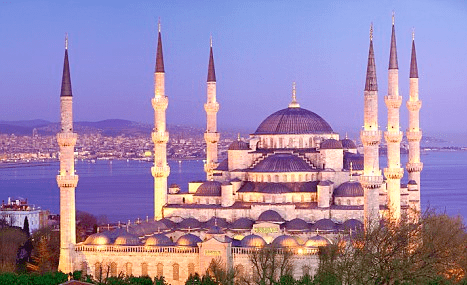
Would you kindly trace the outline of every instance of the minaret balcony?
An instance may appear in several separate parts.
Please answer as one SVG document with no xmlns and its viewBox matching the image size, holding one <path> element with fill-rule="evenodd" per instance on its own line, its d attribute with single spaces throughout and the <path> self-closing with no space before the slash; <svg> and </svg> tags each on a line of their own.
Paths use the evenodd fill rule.
<svg viewBox="0 0 467 285">
<path fill-rule="evenodd" d="M 56 177 L 57 183 L 60 188 L 76 188 L 78 181 L 78 175 L 57 175 Z"/>
<path fill-rule="evenodd" d="M 204 138 L 207 143 L 217 143 L 219 141 L 220 137 L 220 133 L 216 132 L 210 133 L 212 132 L 205 132 L 204 134 Z"/>
<path fill-rule="evenodd" d="M 404 169 L 402 168 L 385 168 L 384 170 L 384 174 L 387 179 L 400 179 L 402 178 L 404 173 Z"/>
<path fill-rule="evenodd" d="M 162 96 L 160 97 L 156 97 L 152 98 L 152 105 L 155 110 L 166 110 L 168 106 L 168 97 L 166 96 Z"/>
<path fill-rule="evenodd" d="M 167 165 L 161 167 L 155 166 L 151 167 L 151 172 L 153 177 L 158 178 L 164 177 L 168 177 L 170 173 L 170 167 Z"/>
<path fill-rule="evenodd" d="M 363 145 L 370 146 L 379 144 L 381 139 L 382 134 L 381 130 L 362 130 L 360 133 L 360 137 L 363 144 Z"/>
<path fill-rule="evenodd" d="M 403 132 L 401 131 L 387 131 L 384 133 L 385 141 L 388 143 L 400 143 L 402 139 L 403 135 Z"/>
<path fill-rule="evenodd" d="M 359 177 L 359 181 L 364 189 L 373 189 L 380 188 L 383 182 L 383 178 L 381 175 L 375 176 L 366 175 L 362 175 Z"/>
<path fill-rule="evenodd" d="M 418 100 L 416 101 L 407 101 L 406 104 L 408 110 L 413 112 L 414 111 L 418 111 L 420 110 L 422 105 L 422 101 Z"/>
<path fill-rule="evenodd" d="M 155 131 L 151 133 L 152 137 L 152 141 L 155 143 L 167 143 L 169 139 L 169 133 L 167 132 L 159 132 Z"/>
<path fill-rule="evenodd" d="M 213 103 L 208 103 L 204 104 L 204 108 L 207 113 L 217 113 L 219 110 L 219 103 L 215 102 L 211 102 Z"/>
<path fill-rule="evenodd" d="M 423 168 L 423 164 L 422 162 L 414 163 L 410 163 L 410 162 L 406 164 L 406 168 L 409 173 L 416 172 L 421 172 Z"/>
<path fill-rule="evenodd" d="M 67 132 L 63 133 L 58 133 L 57 136 L 57 141 L 60 147 L 61 146 L 73 146 L 76 144 L 77 138 L 77 134 L 75 133 L 70 132 Z"/>
<path fill-rule="evenodd" d="M 411 142 L 416 141 L 420 141 L 422 138 L 422 131 L 420 129 L 417 131 L 406 131 L 406 136 L 408 141 Z"/>
<path fill-rule="evenodd" d="M 402 96 L 385 96 L 384 99 L 385 99 L 385 103 L 388 109 L 389 108 L 396 109 L 400 108 L 402 101 Z"/>
</svg>

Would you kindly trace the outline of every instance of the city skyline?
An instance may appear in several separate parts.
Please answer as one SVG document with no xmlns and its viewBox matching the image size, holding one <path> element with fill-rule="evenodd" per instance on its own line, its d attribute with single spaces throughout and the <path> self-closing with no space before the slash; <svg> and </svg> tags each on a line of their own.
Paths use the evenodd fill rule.
<svg viewBox="0 0 467 285">
<path fill-rule="evenodd" d="M 344 129 L 357 132 L 363 123 L 363 93 L 370 22 L 374 24 L 374 42 L 381 114 L 379 124 L 383 130 L 387 119 L 382 97 L 387 94 L 387 71 L 391 25 L 391 14 L 394 9 L 400 76 L 400 94 L 404 97 L 401 112 L 401 128 L 404 132 L 408 125 L 406 103 L 408 93 L 411 35 L 414 26 L 420 77 L 420 97 L 423 102 L 421 127 L 427 132 L 467 132 L 467 128 L 451 123 L 463 120 L 463 107 L 467 103 L 463 91 L 466 83 L 461 80 L 467 71 L 464 63 L 467 58 L 462 28 L 467 22 L 467 6 L 461 2 L 414 1 L 409 3 L 390 1 L 384 3 L 296 2 L 289 4 L 273 2 L 198 3 L 163 1 L 155 3 L 142 1 L 135 4 L 124 1 L 92 3 L 54 3 L 46 2 L 1 3 L 0 15 L 3 28 L 0 33 L 5 42 L 0 47 L 1 60 L 0 75 L 3 79 L 0 88 L 5 96 L 0 108 L 1 120 L 45 119 L 58 122 L 58 100 L 62 63 L 64 34 L 68 31 L 72 84 L 75 95 L 75 121 L 94 121 L 115 118 L 152 123 L 153 117 L 150 100 L 153 95 L 153 75 L 155 62 L 157 19 L 161 19 L 167 84 L 166 93 L 170 100 L 167 115 L 169 124 L 191 124 L 203 126 L 205 122 L 204 104 L 209 51 L 209 38 L 212 33 L 218 85 L 219 129 L 241 126 L 253 131 L 266 116 L 287 106 L 291 98 L 292 82 L 297 82 L 297 98 L 301 106 L 322 116 L 337 131 Z"/>
</svg>

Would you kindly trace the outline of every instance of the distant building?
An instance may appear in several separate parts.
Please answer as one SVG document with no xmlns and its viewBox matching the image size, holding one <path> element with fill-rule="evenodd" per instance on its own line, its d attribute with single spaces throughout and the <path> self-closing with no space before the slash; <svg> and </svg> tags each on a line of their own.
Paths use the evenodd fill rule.
<svg viewBox="0 0 467 285">
<path fill-rule="evenodd" d="M 28 219 L 30 234 L 37 230 L 48 226 L 48 217 L 49 213 L 47 210 L 43 210 L 33 207 L 27 203 L 27 199 L 12 199 L 9 196 L 6 204 L 3 200 L 0 210 L 0 219 L 4 220 L 7 225 L 23 228 L 26 216 Z"/>
</svg>

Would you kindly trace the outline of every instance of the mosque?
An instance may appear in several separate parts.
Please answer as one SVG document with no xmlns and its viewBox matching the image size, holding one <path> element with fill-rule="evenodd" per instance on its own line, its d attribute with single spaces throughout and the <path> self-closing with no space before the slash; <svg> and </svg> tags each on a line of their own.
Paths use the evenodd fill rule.
<svg viewBox="0 0 467 285">
<path fill-rule="evenodd" d="M 206 181 L 189 183 L 187 191 L 182 191 L 178 185 L 166 185 L 170 172 L 166 154 L 169 135 L 166 128 L 166 111 L 169 99 L 165 94 L 165 76 L 160 25 L 159 29 L 155 71 L 155 92 L 152 103 L 155 113 L 155 127 L 151 137 L 154 143 L 154 165 L 151 170 L 154 178 L 154 219 L 91 235 L 83 242 L 77 244 L 75 238 L 75 191 L 78 181 L 74 168 L 74 146 L 78 135 L 73 132 L 72 111 L 72 94 L 67 44 L 66 43 L 61 95 L 61 132 L 56 135 L 60 148 L 60 174 L 56 177 L 60 190 L 60 217 L 61 233 L 59 270 L 66 272 L 81 270 L 94 276 L 123 274 L 132 275 L 164 276 L 169 284 L 183 284 L 190 274 L 205 272 L 212 259 L 218 259 L 228 267 L 234 267 L 247 277 L 253 274 L 249 258 L 251 253 L 268 244 L 280 249 L 286 248 L 293 253 L 293 276 L 298 277 L 316 270 L 318 263 L 318 247 L 336 242 L 337 235 L 353 230 L 370 227 L 386 214 L 397 219 L 412 209 L 420 210 L 420 175 L 423 165 L 420 161 L 420 142 L 422 134 L 419 125 L 419 112 L 421 105 L 418 94 L 418 74 L 414 38 L 410 66 L 410 92 L 406 105 L 409 111 L 408 129 L 405 134 L 409 143 L 408 184 L 400 184 L 405 169 L 400 164 L 400 144 L 403 136 L 399 123 L 399 111 L 402 101 L 398 85 L 398 66 L 394 21 L 393 17 L 388 76 L 388 92 L 384 99 L 388 115 L 388 124 L 384 136 L 387 146 L 388 163 L 383 175 L 379 165 L 379 148 L 383 134 L 378 125 L 378 90 L 373 43 L 373 28 L 371 28 L 367 71 L 363 96 L 364 122 L 360 135 L 364 153 L 359 153 L 355 142 L 346 137 L 342 138 L 320 115 L 302 107 L 298 102 L 294 84 L 290 104 L 268 116 L 246 140 L 238 139 L 229 146 L 227 159 L 218 162 L 217 144 L 221 135 L 217 130 L 217 114 L 219 107 L 217 100 L 213 49 L 211 41 L 207 81 L 207 101 L 204 106 L 207 116 L 207 126 L 205 134 L 207 160 L 205 164 Z"/>
</svg>

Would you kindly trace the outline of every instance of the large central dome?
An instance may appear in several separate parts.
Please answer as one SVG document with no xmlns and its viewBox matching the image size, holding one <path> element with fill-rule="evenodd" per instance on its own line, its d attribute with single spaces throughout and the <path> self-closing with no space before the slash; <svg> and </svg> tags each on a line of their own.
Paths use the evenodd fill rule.
<svg viewBox="0 0 467 285">
<path fill-rule="evenodd" d="M 290 108 L 283 109 L 276 112 L 267 117 L 259 126 L 254 134 L 260 135 L 279 134 L 304 134 L 327 133 L 332 133 L 333 131 L 330 125 L 325 120 L 315 113 L 305 109 L 297 107 L 288 107 Z"/>
</svg>

